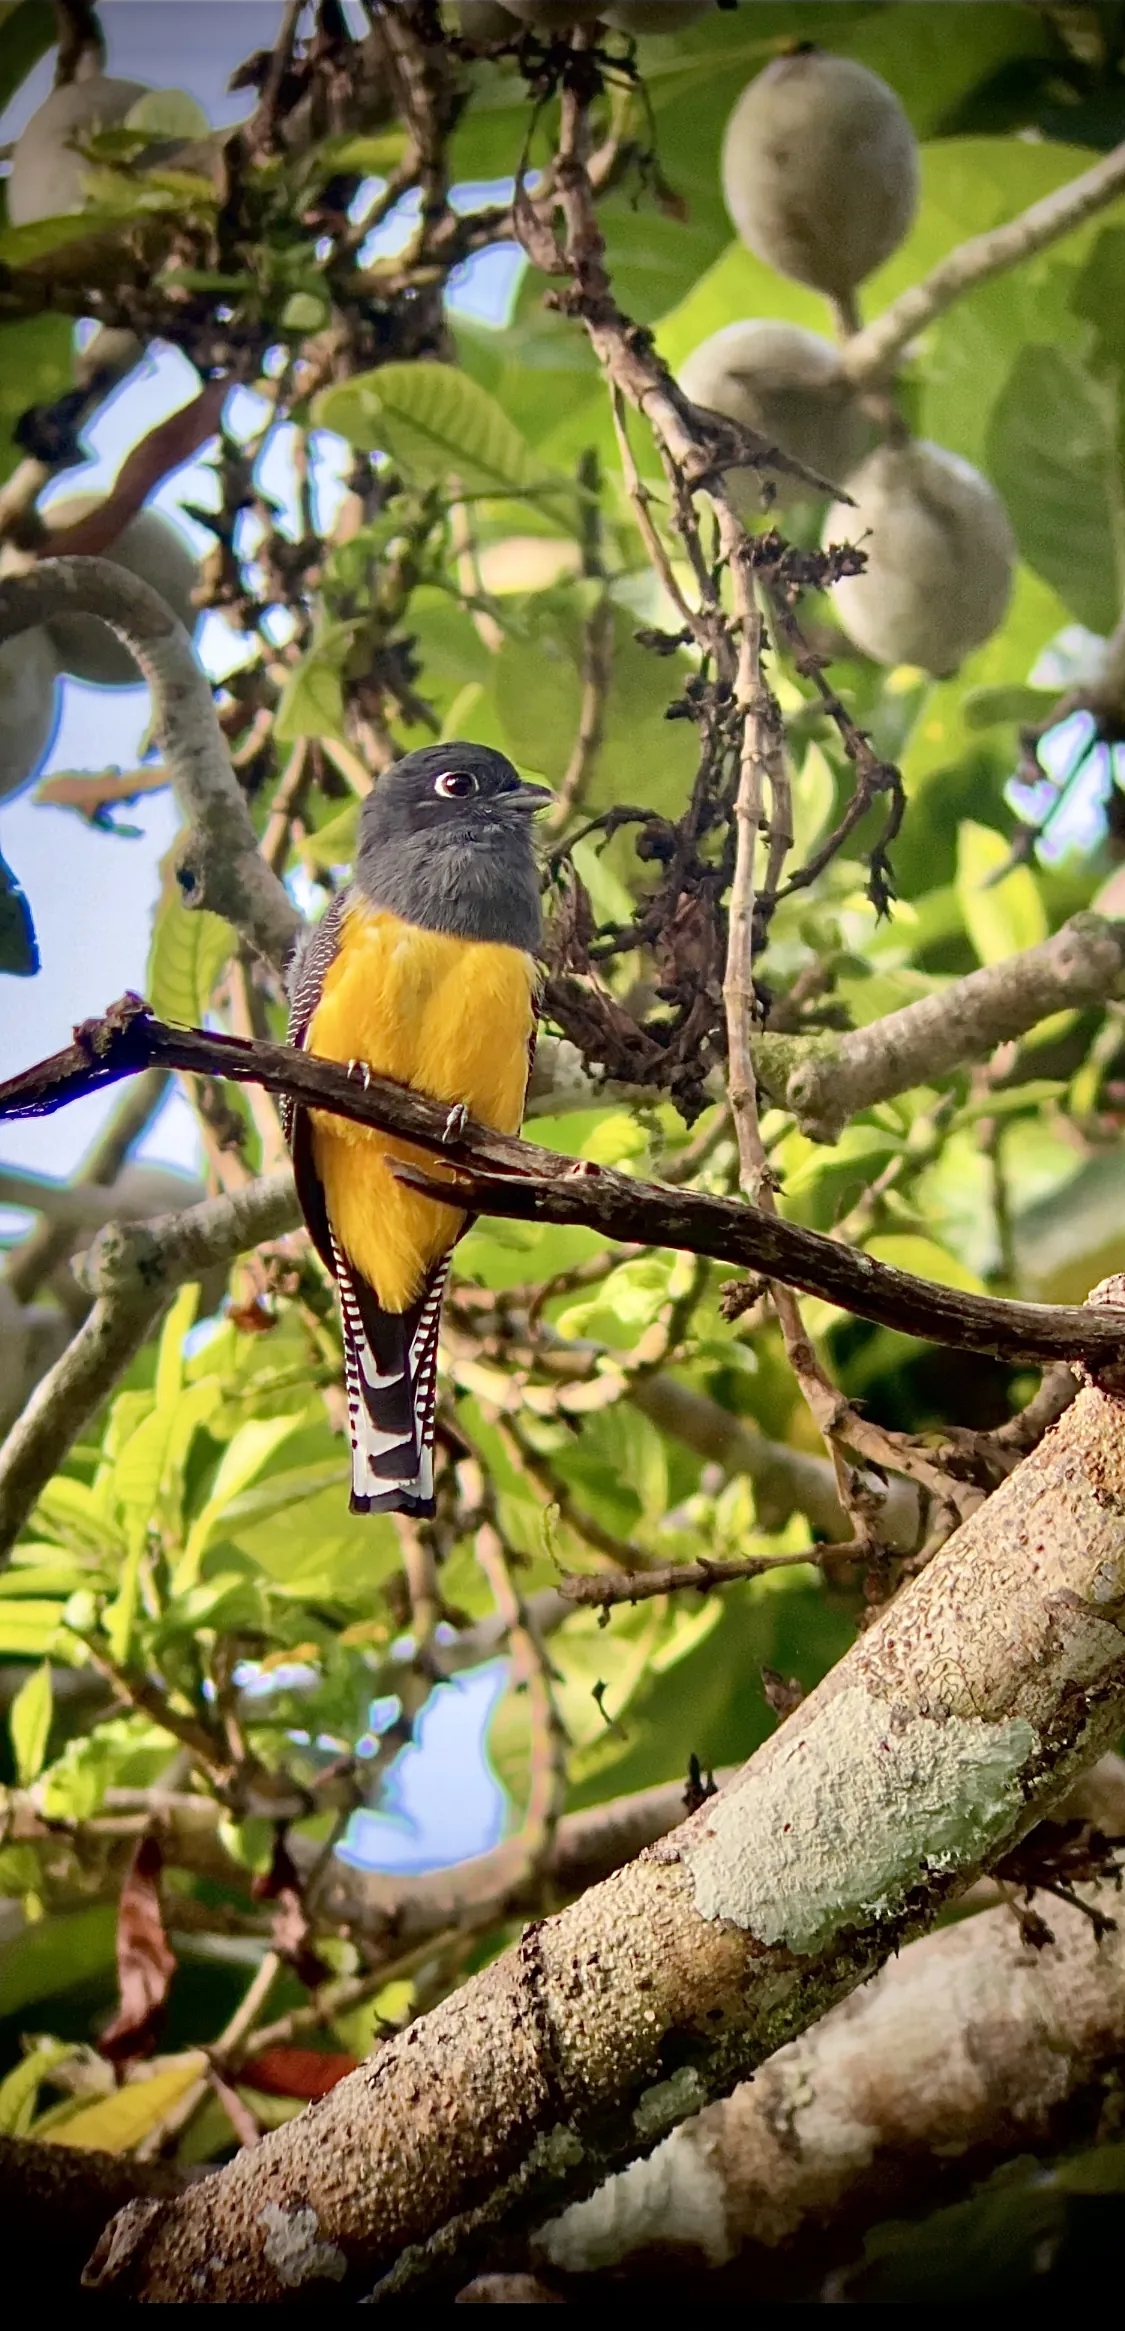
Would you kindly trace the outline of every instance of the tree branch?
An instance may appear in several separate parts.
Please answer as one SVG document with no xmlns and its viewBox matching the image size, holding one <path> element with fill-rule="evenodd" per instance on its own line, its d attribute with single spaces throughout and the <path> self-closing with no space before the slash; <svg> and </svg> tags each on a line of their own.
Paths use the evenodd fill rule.
<svg viewBox="0 0 1125 2331">
<path fill-rule="evenodd" d="M 0 1557 L 10 1548 L 46 1484 L 158 1320 L 178 1285 L 293 1226 L 297 1212 L 291 1177 L 286 1173 L 250 1184 L 243 1191 L 140 1225 L 111 1225 L 98 1236 L 85 1263 L 84 1277 L 98 1299 L 77 1335 L 38 1385 L 0 1450 Z"/>
<path fill-rule="evenodd" d="M 986 1057 L 997 1045 L 1016 1039 L 1058 1010 L 1105 1003 L 1118 987 L 1125 971 L 1125 924 L 1110 923 L 1092 913 L 1079 914 L 1045 942 L 952 982 L 947 988 L 812 1051 L 787 1075 L 784 1098 L 807 1137 L 834 1143 L 850 1116 L 924 1082 L 928 1083 L 968 1061 Z"/>
<path fill-rule="evenodd" d="M 152 1017 L 136 998 L 126 997 L 102 1020 L 83 1023 L 73 1046 L 0 1086 L 0 1117 L 42 1114 L 153 1063 L 262 1084 L 344 1117 L 403 1138 L 449 1163 L 441 1179 L 402 1163 L 399 1178 L 448 1202 L 508 1218 L 583 1224 L 626 1242 L 681 1249 L 732 1263 L 828 1300 L 857 1315 L 922 1338 L 1012 1361 L 1084 1360 L 1094 1367 L 1114 1364 L 1125 1332 L 1113 1309 L 1050 1307 L 978 1296 L 923 1280 L 831 1239 L 735 1202 L 689 1190 L 664 1188 L 503 1136 L 402 1085 L 282 1046 L 172 1028 Z"/>
<path fill-rule="evenodd" d="M 1014 2152 L 1043 2154 L 1096 2135 L 1125 2052 L 1125 1924 L 1119 1890 L 1105 1882 L 1080 1896 L 1116 1924 L 1100 1941 L 1082 1910 L 1049 1904 L 1053 1945 L 1030 1949 L 1008 1907 L 996 1908 L 913 1943 L 862 1989 L 770 2059 L 750 2082 L 684 2125 L 650 2155 L 541 2230 L 532 2254 L 571 2274 L 648 2261 L 675 2245 L 685 2275 L 739 2256 L 743 2269 L 773 2295 L 780 2262 L 787 2259 L 805 2297 L 826 2266 L 855 2255 L 870 2223 L 950 2204 Z M 1092 1820 L 1109 1835 L 1125 1832 L 1125 1767 L 1110 1755 L 1058 1807 L 1057 1819 Z"/>
<path fill-rule="evenodd" d="M 292 2292 L 344 2305 L 375 2284 L 380 2300 L 431 2283 L 463 2282 L 500 2226 L 517 2234 L 560 2197 L 577 2198 L 735 2083 L 854 1988 L 1014 1845 L 1113 1737 L 1125 1711 L 1125 1646 L 1115 1617 L 1125 1599 L 1125 1412 L 1115 1399 L 1087 1386 L 1043 1443 L 959 1531 L 733 1781 L 659 1847 L 542 1924 L 303 2116 L 176 2201 L 117 2219 L 88 2269 L 89 2285 L 114 2300 L 162 2303 L 190 2288 L 198 2303 L 292 2303 Z"/>
<path fill-rule="evenodd" d="M 1069 233 L 1125 190 L 1125 144 L 1120 144 L 1077 178 L 1034 203 L 1018 217 L 965 242 L 939 262 L 921 282 L 909 287 L 868 325 L 850 337 L 839 352 L 842 370 L 855 387 L 870 387 L 887 378 L 910 341 L 966 291 L 1013 267 Z"/>
<path fill-rule="evenodd" d="M 34 572 L 0 582 L 0 644 L 65 613 L 93 614 L 109 624 L 134 657 L 151 690 L 153 722 L 176 799 L 189 827 L 180 854 L 176 875 L 186 904 L 222 914 L 277 970 L 285 965 L 302 924 L 282 885 L 263 860 L 247 807 L 234 775 L 213 707 L 210 685 L 197 662 L 184 629 L 153 590 L 107 559 L 42 559 Z"/>
</svg>

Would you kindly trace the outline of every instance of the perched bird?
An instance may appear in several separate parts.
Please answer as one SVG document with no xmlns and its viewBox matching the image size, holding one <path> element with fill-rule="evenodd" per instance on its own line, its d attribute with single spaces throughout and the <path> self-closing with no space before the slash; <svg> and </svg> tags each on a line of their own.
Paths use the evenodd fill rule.
<svg viewBox="0 0 1125 2331">
<path fill-rule="evenodd" d="M 331 904 L 298 953 L 290 980 L 290 1041 L 323 1058 L 359 1064 L 467 1110 L 501 1132 L 519 1131 L 535 1032 L 542 913 L 529 817 L 553 799 L 545 789 L 525 784 L 501 753 L 458 741 L 412 751 L 384 772 L 364 804 L 353 880 Z M 451 1251 L 466 1226 L 466 1215 L 397 1181 L 389 1160 L 410 1160 L 441 1177 L 442 1165 L 409 1144 L 329 1114 L 290 1104 L 285 1115 L 299 1198 L 313 1241 L 336 1281 L 341 1302 L 352 1462 L 351 1510 L 425 1515 L 434 1511 L 432 1449 L 438 1328 Z"/>
</svg>

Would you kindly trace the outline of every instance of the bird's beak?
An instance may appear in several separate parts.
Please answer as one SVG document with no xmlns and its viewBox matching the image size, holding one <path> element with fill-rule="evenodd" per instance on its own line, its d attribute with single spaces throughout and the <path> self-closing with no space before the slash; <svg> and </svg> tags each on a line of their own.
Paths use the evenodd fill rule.
<svg viewBox="0 0 1125 2331">
<path fill-rule="evenodd" d="M 521 782 L 518 791 L 510 791 L 496 797 L 498 804 L 507 810 L 529 815 L 538 814 L 553 804 L 555 796 L 549 788 Z"/>
</svg>

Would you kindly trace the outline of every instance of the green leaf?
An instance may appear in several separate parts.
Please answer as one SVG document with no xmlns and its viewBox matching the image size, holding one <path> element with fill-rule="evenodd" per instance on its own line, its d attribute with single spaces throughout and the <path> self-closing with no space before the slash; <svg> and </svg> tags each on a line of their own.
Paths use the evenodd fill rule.
<svg viewBox="0 0 1125 2331">
<path fill-rule="evenodd" d="M 1007 507 L 1024 560 L 1054 588 L 1077 619 L 1098 634 L 1111 631 L 1121 603 L 1125 553 L 1117 444 L 1118 404 L 1115 385 L 1093 377 L 1068 349 L 1034 343 L 1020 347 L 1006 386 L 993 411 L 988 438 L 988 470 Z"/>
<path fill-rule="evenodd" d="M 448 487 L 453 477 L 467 493 L 513 497 L 566 486 L 539 463 L 498 402 L 461 371 L 441 363 L 393 363 L 322 391 L 313 403 L 314 423 L 342 436 L 360 451 L 387 453 L 423 483 Z"/>
<path fill-rule="evenodd" d="M 41 0 L 18 0 L 18 4 L 5 6 L 0 22 L 2 41 L 0 45 L 0 112 L 5 111 L 11 99 L 57 37 L 51 15 L 42 7 Z"/>
<path fill-rule="evenodd" d="M 194 140 L 207 137 L 211 129 L 209 118 L 202 106 L 186 91 L 176 88 L 150 89 L 133 104 L 124 118 L 125 128 L 148 133 L 153 139 L 177 139 Z"/>
<path fill-rule="evenodd" d="M 38 1777 L 44 1762 L 53 1713 L 53 1690 L 50 1666 L 45 1660 L 28 1678 L 13 1700 L 9 1713 L 9 1726 L 18 1780 L 26 1788 Z"/>
<path fill-rule="evenodd" d="M 14 1658 L 42 1658 L 54 1650 L 63 1620 L 65 1605 L 64 1600 L 6 1599 L 0 1605 L 0 1654 Z"/>
<path fill-rule="evenodd" d="M 30 906 L 17 878 L 0 855 L 0 972 L 19 977 L 33 976 L 41 967 Z"/>
<path fill-rule="evenodd" d="M 89 2105 L 54 2129 L 44 2133 L 43 2141 L 65 2147 L 118 2154 L 130 2153 L 196 2085 L 204 2086 L 208 2060 L 199 2051 L 189 2051 L 161 2071 L 127 2082 L 123 2087 Z"/>
<path fill-rule="evenodd" d="M 13 435 L 14 426 L 31 405 L 53 405 L 70 385 L 72 374 L 73 325 L 68 317 L 49 313 L 0 325 L 0 479 L 7 477 L 24 454 Z"/>
<path fill-rule="evenodd" d="M 257 1418 L 245 1424 L 231 1440 L 220 1463 L 209 1497 L 190 1532 L 177 1579 L 178 1588 L 194 1583 L 202 1556 L 234 1501 L 270 1466 L 285 1441 L 296 1431 L 303 1420 L 300 1415 L 291 1413 L 269 1418 Z"/>
<path fill-rule="evenodd" d="M 34 2118 L 40 2085 L 48 2072 L 63 2058 L 73 2054 L 73 2044 L 55 2039 L 45 2039 L 22 2059 L 0 2084 L 0 2133 L 17 2136 L 26 2135 Z"/>
<path fill-rule="evenodd" d="M 84 1983 L 113 1964 L 117 1910 L 110 1903 L 39 1921 L 0 1946 L 0 2019 L 12 2016 L 43 1999 Z"/>
<path fill-rule="evenodd" d="M 936 1240 L 916 1234 L 892 1232 L 878 1234 L 867 1242 L 866 1251 L 877 1259 L 906 1272 L 967 1293 L 982 1294 L 986 1291 L 980 1279 Z"/>
<path fill-rule="evenodd" d="M 343 656 L 340 652 L 327 653 L 314 648 L 297 665 L 286 680 L 274 718 L 274 734 L 279 743 L 295 743 L 304 737 L 346 740 L 345 709 L 341 671 Z"/>
<path fill-rule="evenodd" d="M 303 839 L 300 850 L 301 858 L 311 869 L 319 871 L 352 864 L 355 857 L 361 804 L 357 801 L 348 804 L 326 823 Z"/>
<path fill-rule="evenodd" d="M 1029 866 L 1016 866 L 998 882 L 993 879 L 1011 857 L 1011 845 L 999 831 L 965 820 L 959 828 L 957 889 L 965 926 L 982 965 L 994 964 L 1047 938 L 1049 925 L 1036 879 Z"/>
<path fill-rule="evenodd" d="M 184 1026 L 199 1026 L 205 1017 L 218 976 L 237 946 L 237 937 L 229 923 L 206 910 L 185 908 L 173 879 L 167 882 L 156 914 L 147 975 L 147 999 L 156 1016 Z"/>
</svg>

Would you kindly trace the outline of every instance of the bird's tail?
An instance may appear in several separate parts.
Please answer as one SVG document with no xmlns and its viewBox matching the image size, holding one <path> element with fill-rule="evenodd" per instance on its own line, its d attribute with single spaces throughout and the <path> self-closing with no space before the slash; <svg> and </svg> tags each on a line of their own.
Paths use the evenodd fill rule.
<svg viewBox="0 0 1125 2331">
<path fill-rule="evenodd" d="M 364 1513 L 397 1512 L 423 1517 L 434 1512 L 432 1451 L 439 1321 L 450 1258 L 442 1258 L 416 1301 L 403 1314 L 383 1310 L 369 1284 L 352 1266 L 332 1240 L 341 1302 L 352 1469 L 351 1511 Z"/>
</svg>

